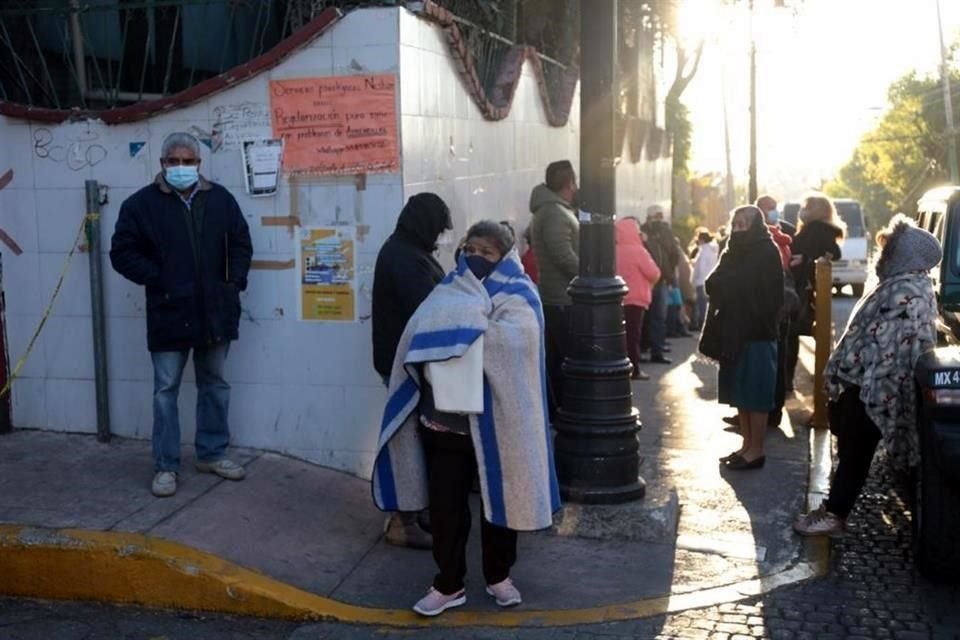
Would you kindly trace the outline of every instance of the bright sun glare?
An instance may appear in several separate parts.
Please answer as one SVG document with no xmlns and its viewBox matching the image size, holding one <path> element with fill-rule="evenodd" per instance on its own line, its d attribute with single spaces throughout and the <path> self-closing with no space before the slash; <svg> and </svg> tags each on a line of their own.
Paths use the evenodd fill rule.
<svg viewBox="0 0 960 640">
<path fill-rule="evenodd" d="M 858 140 L 883 113 L 888 85 L 913 68 L 927 74 L 936 70 L 939 60 L 935 0 L 917 0 L 908 6 L 900 0 L 787 0 L 788 8 L 774 8 L 774 0 L 755 0 L 752 30 L 757 45 L 759 178 L 762 188 L 790 199 L 834 173 L 849 157 Z M 707 47 L 699 74 L 683 97 L 690 109 L 694 126 L 693 165 L 698 172 L 724 171 L 723 102 L 726 98 L 733 149 L 733 164 L 736 181 L 745 183 L 748 160 L 750 16 L 744 0 L 731 5 L 715 0 L 685 0 L 679 7 L 680 36 L 688 47 L 703 38 Z M 942 1 L 944 28 L 949 41 L 960 36 L 960 2 Z"/>
</svg>

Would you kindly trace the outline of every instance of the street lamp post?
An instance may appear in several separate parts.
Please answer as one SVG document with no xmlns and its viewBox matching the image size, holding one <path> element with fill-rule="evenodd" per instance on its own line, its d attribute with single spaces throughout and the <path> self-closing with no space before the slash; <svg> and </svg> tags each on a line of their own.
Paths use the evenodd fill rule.
<svg viewBox="0 0 960 640">
<path fill-rule="evenodd" d="M 638 414 L 633 405 L 630 378 L 631 366 L 626 354 L 622 302 L 627 289 L 623 280 L 615 274 L 614 217 L 616 202 L 616 169 L 622 144 L 615 131 L 619 106 L 618 87 L 617 0 L 581 0 L 581 141 L 580 200 L 585 214 L 581 214 L 579 275 L 570 286 L 571 301 L 568 354 L 563 366 L 564 376 L 563 406 L 557 411 L 555 448 L 558 476 L 563 497 L 578 503 L 619 503 L 644 497 L 646 483 L 639 477 Z"/>
</svg>

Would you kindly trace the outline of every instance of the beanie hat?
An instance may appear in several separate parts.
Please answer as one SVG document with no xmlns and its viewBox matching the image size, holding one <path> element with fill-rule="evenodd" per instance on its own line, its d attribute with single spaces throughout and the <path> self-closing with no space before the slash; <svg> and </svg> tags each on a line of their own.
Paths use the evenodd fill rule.
<svg viewBox="0 0 960 640">
<path fill-rule="evenodd" d="M 890 227 L 892 231 L 877 263 L 877 275 L 882 279 L 913 271 L 928 271 L 938 265 L 942 258 L 942 249 L 937 238 L 926 230 L 918 228 L 912 220 L 902 215 L 897 215 L 891 222 Z"/>
</svg>

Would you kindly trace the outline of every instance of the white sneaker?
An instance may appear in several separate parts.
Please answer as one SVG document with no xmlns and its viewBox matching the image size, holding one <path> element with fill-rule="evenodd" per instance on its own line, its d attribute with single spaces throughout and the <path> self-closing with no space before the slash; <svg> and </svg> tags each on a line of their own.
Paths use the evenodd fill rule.
<svg viewBox="0 0 960 640">
<path fill-rule="evenodd" d="M 521 595 L 519 591 L 514 585 L 509 577 L 499 583 L 486 586 L 486 593 L 494 597 L 497 604 L 501 607 L 510 607 L 518 605 L 522 603 Z"/>
<path fill-rule="evenodd" d="M 424 616 L 433 617 L 442 613 L 446 610 L 464 605 L 466 602 L 465 590 L 461 590 L 454 594 L 448 595 L 443 594 L 431 587 L 427 594 L 413 606 L 413 610 L 417 613 Z"/>
<path fill-rule="evenodd" d="M 793 527 L 796 532 L 803 536 L 815 536 L 822 535 L 833 536 L 845 534 L 845 520 L 826 510 L 825 505 L 821 505 L 818 509 L 812 511 L 800 517 L 794 522 Z"/>
<path fill-rule="evenodd" d="M 229 480 L 239 481 L 245 479 L 245 469 L 241 466 L 228 459 L 222 459 L 212 462 L 204 462 L 198 461 L 195 466 L 197 471 L 203 473 L 212 473 Z"/>
<path fill-rule="evenodd" d="M 162 471 L 155 473 L 152 484 L 152 492 L 155 497 L 169 497 L 175 495 L 177 488 L 177 473 L 168 471 Z"/>
</svg>

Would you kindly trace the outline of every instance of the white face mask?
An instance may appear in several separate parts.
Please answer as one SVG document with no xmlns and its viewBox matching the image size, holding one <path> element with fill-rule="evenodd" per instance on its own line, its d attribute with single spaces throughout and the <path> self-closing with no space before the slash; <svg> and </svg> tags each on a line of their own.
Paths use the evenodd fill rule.
<svg viewBox="0 0 960 640">
<path fill-rule="evenodd" d="M 454 247 L 456 240 L 452 229 L 447 229 L 438 236 L 436 243 L 437 248 L 441 250 L 449 250 Z"/>
</svg>

